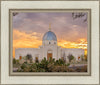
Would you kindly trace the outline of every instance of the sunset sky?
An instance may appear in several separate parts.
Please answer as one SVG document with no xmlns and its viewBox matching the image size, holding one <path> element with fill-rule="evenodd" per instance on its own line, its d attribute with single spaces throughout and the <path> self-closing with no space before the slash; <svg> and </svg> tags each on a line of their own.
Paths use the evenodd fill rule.
<svg viewBox="0 0 100 85">
<path fill-rule="evenodd" d="M 15 48 L 37 48 L 42 45 L 42 38 L 45 32 L 46 33 L 49 29 L 49 23 L 51 23 L 51 31 L 52 31 L 56 34 L 58 43 L 58 47 L 59 46 L 66 48 L 80 48 L 85 49 L 85 54 L 87 51 L 87 32 L 88 26 L 87 22 L 88 21 L 84 22 L 84 18 L 86 18 L 86 16 L 82 17 L 83 18 L 78 18 L 73 20 L 72 15 L 72 13 L 64 12 L 60 13 L 62 12 L 53 12 L 45 13 L 47 12 L 42 13 L 42 12 L 40 13 L 19 13 L 15 16 L 13 16 L 13 57 L 15 57 Z"/>
</svg>

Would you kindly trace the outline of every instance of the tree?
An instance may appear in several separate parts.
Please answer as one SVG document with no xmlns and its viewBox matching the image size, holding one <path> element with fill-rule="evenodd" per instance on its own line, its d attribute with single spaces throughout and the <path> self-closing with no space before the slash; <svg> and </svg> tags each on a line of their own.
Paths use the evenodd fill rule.
<svg viewBox="0 0 100 85">
<path fill-rule="evenodd" d="M 27 54 L 26 59 L 30 60 L 31 63 L 33 59 L 31 54 Z"/>
<path fill-rule="evenodd" d="M 70 63 L 72 59 L 73 61 L 74 57 L 72 54 L 70 54 L 67 56 L 69 60 Z"/>
</svg>

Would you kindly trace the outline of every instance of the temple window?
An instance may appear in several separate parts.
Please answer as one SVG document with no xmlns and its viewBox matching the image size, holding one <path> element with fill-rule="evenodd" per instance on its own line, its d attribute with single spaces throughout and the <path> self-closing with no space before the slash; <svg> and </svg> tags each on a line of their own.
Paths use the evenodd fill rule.
<svg viewBox="0 0 100 85">
<path fill-rule="evenodd" d="M 80 57 L 78 57 L 78 60 L 80 60 Z"/>
</svg>

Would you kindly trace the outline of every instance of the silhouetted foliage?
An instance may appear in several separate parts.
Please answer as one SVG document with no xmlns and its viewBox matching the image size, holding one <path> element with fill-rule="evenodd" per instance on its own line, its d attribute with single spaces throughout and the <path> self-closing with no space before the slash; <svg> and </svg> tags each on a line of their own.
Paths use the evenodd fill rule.
<svg viewBox="0 0 100 85">
<path fill-rule="evenodd" d="M 15 16 L 19 13 L 15 12 L 14 11 L 13 16 Z"/>
<path fill-rule="evenodd" d="M 75 19 L 85 17 L 83 21 L 86 22 L 87 20 L 87 14 L 82 12 L 78 13 L 74 13 L 73 11 L 72 15 L 73 19 Z"/>
</svg>

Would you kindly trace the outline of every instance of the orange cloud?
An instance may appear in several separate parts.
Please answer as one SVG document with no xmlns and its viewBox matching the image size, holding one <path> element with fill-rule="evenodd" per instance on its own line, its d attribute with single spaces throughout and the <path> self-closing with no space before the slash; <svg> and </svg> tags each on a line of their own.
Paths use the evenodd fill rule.
<svg viewBox="0 0 100 85">
<path fill-rule="evenodd" d="M 64 40 L 59 40 L 58 42 L 58 46 L 60 46 L 64 48 L 81 48 L 85 50 L 85 54 L 87 54 L 87 43 L 86 39 L 80 39 L 75 42 L 72 42 Z"/>
<path fill-rule="evenodd" d="M 37 35 L 40 36 L 42 35 L 40 34 L 35 32 L 28 34 L 24 32 L 20 32 L 20 31 L 14 29 L 13 32 L 13 58 L 15 55 L 15 51 L 14 53 L 16 47 L 17 48 L 38 48 L 38 46 L 42 44 L 42 43 L 41 39 L 40 41 L 38 36 L 37 38 Z"/>
<path fill-rule="evenodd" d="M 78 48 L 87 49 L 87 44 L 86 39 L 80 39 L 75 42 L 72 42 L 64 40 L 60 40 L 58 41 L 58 45 L 66 48 Z"/>
</svg>

